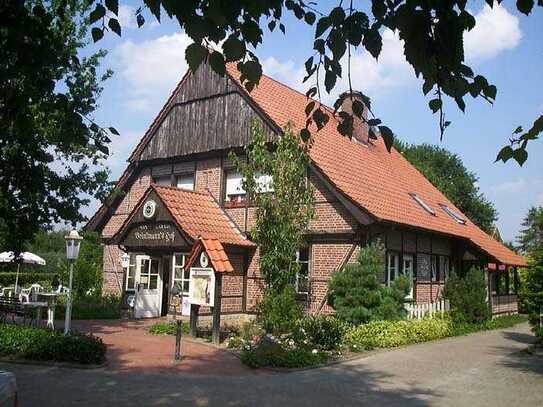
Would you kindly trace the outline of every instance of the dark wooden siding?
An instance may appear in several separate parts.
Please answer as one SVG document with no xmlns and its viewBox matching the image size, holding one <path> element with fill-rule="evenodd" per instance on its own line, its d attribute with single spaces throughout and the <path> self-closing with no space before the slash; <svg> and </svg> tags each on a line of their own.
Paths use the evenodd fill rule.
<svg viewBox="0 0 543 407">
<path fill-rule="evenodd" d="M 195 74 L 190 74 L 184 82 L 176 98 L 175 102 L 141 153 L 140 160 L 176 157 L 192 154 L 243 146 L 249 142 L 251 122 L 255 119 L 261 122 L 270 139 L 274 136 L 274 131 L 257 113 L 252 106 L 241 94 L 230 78 L 217 76 L 207 65 L 202 65 Z"/>
</svg>

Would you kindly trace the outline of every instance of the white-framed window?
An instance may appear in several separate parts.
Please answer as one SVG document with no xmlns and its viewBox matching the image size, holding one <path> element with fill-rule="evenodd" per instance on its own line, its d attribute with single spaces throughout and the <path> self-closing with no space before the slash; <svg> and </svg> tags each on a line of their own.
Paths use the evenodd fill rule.
<svg viewBox="0 0 543 407">
<path fill-rule="evenodd" d="M 135 256 L 128 255 L 130 254 L 123 252 L 121 254 L 121 263 L 124 275 L 125 275 L 125 291 L 135 291 L 136 269 L 136 261 Z"/>
<path fill-rule="evenodd" d="M 387 257 L 387 285 L 391 285 L 390 284 L 399 274 L 399 254 L 395 252 L 388 252 Z"/>
<path fill-rule="evenodd" d="M 246 199 L 246 192 L 243 187 L 243 178 L 242 174 L 235 170 L 226 171 L 226 176 L 225 201 L 234 203 L 237 202 L 244 202 Z M 255 177 L 257 193 L 266 193 L 273 192 L 272 175 L 257 173 Z"/>
<path fill-rule="evenodd" d="M 153 177 L 153 183 L 158 185 L 165 186 L 171 186 L 171 176 L 169 175 L 165 175 L 167 176 L 159 176 Z"/>
<path fill-rule="evenodd" d="M 307 295 L 309 291 L 309 267 L 310 263 L 309 252 L 309 247 L 303 247 L 298 250 L 296 254 L 296 262 L 301 266 L 295 277 L 295 289 L 296 293 L 301 294 Z"/>
<path fill-rule="evenodd" d="M 177 286 L 180 293 L 184 296 L 189 296 L 190 270 L 185 268 L 186 253 L 175 253 L 172 257 L 173 282 L 173 286 Z"/>
<path fill-rule="evenodd" d="M 431 281 L 438 281 L 438 256 L 434 255 L 432 255 L 431 258 Z"/>
<path fill-rule="evenodd" d="M 450 274 L 450 261 L 448 256 L 439 256 L 439 270 L 440 278 L 443 280 L 447 280 Z"/>
<path fill-rule="evenodd" d="M 191 174 L 186 174 L 180 175 L 176 177 L 176 187 L 178 188 L 190 190 L 194 190 L 194 173 L 189 173 Z"/>
<path fill-rule="evenodd" d="M 234 170 L 226 171 L 226 176 L 225 201 L 233 203 L 238 202 L 244 202 L 246 198 L 246 192 L 243 188 L 243 177 L 238 171 Z"/>
<path fill-rule="evenodd" d="M 402 259 L 402 272 L 404 276 L 408 279 L 409 285 L 409 291 L 406 298 L 410 300 L 413 299 L 414 283 L 413 281 L 414 277 L 414 259 L 412 254 L 403 254 Z"/>
</svg>

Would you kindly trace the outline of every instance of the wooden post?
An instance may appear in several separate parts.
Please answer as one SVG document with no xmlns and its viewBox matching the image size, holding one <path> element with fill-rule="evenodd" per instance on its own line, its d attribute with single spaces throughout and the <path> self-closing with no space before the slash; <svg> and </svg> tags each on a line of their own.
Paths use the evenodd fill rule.
<svg viewBox="0 0 543 407">
<path fill-rule="evenodd" d="M 215 290 L 214 301 L 213 314 L 212 337 L 212 342 L 217 345 L 220 343 L 220 319 L 221 309 L 222 287 L 222 276 L 220 273 L 216 273 L 215 280 Z"/>
<path fill-rule="evenodd" d="M 191 304 L 190 315 L 190 325 L 189 332 L 190 336 L 195 337 L 197 336 L 198 316 L 200 306 L 195 304 Z"/>
</svg>

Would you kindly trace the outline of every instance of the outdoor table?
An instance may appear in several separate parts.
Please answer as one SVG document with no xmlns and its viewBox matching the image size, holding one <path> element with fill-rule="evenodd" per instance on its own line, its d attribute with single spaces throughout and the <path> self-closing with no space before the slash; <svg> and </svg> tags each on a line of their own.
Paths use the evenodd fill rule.
<svg viewBox="0 0 543 407">
<path fill-rule="evenodd" d="M 59 294 L 53 292 L 49 293 L 39 292 L 37 294 L 37 298 L 46 301 L 47 311 L 47 325 L 45 325 L 49 328 L 54 329 L 54 314 L 56 302 L 56 298 Z"/>
</svg>

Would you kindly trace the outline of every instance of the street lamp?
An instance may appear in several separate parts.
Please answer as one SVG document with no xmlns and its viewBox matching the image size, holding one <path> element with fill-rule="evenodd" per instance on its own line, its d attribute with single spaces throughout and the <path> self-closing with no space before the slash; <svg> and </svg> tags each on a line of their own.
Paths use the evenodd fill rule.
<svg viewBox="0 0 543 407">
<path fill-rule="evenodd" d="M 73 270 L 73 263 L 78 259 L 80 245 L 82 238 L 74 228 L 65 238 L 66 242 L 66 257 L 70 263 L 69 286 L 69 290 L 67 300 L 65 318 L 65 323 L 64 332 L 65 334 L 69 333 L 70 329 L 71 321 L 71 314 L 73 297 L 72 292 Z"/>
</svg>

